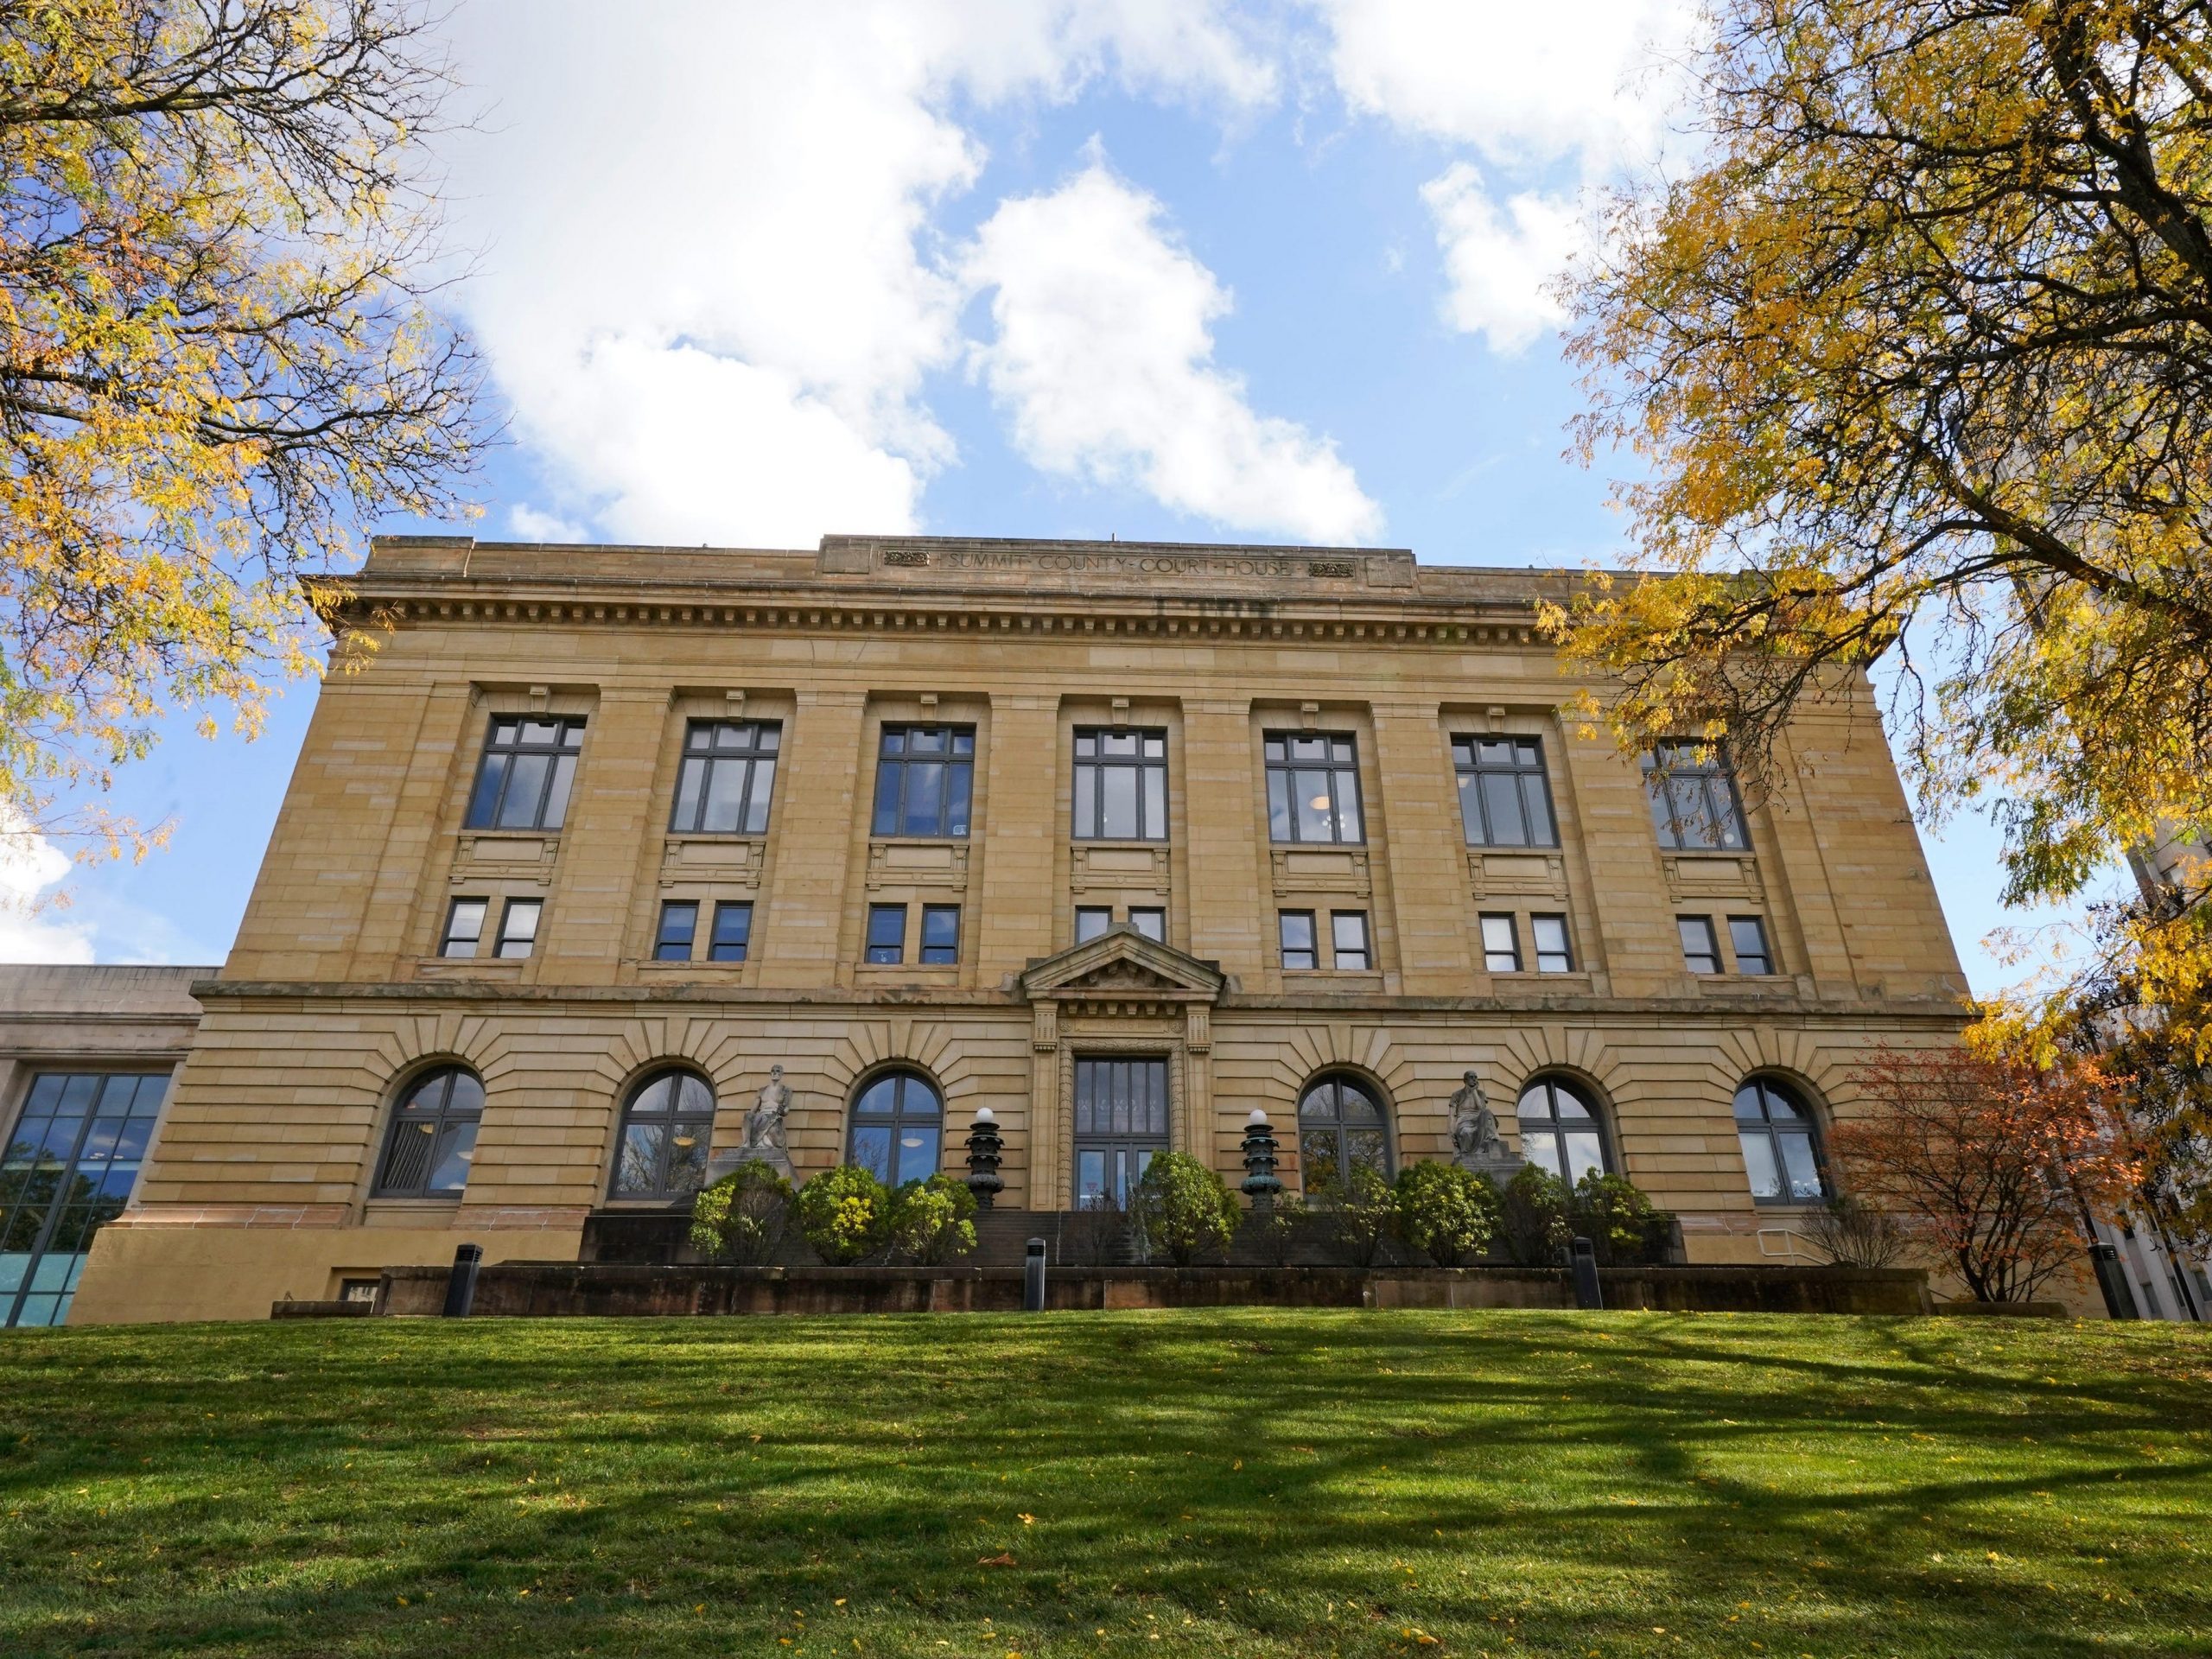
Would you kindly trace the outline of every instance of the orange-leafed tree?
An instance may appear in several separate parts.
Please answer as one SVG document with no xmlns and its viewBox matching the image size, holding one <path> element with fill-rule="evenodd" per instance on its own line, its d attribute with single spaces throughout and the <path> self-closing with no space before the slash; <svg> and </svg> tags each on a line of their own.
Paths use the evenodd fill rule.
<svg viewBox="0 0 2212 1659">
<path fill-rule="evenodd" d="M 2137 1187 L 2141 1173 L 2112 1081 L 2094 1060 L 2068 1059 L 2044 1067 L 2012 1054 L 1958 1047 L 1921 1052 L 1880 1052 L 1856 1074 L 1866 1108 L 1834 1130 L 1831 1149 L 1855 1196 L 1895 1212 L 1929 1266 L 1953 1272 L 1979 1302 L 2024 1302 L 2061 1274 L 2078 1274 L 2086 1258 L 2088 1220 L 2111 1213 Z"/>
</svg>

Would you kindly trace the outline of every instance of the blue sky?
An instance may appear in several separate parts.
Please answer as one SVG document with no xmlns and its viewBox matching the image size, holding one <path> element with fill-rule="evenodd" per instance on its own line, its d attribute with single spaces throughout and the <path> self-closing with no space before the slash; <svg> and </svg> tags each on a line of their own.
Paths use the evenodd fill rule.
<svg viewBox="0 0 2212 1659">
<path fill-rule="evenodd" d="M 452 236 L 474 259 L 457 304 L 482 345 L 512 435 L 477 485 L 480 536 L 806 546 L 826 531 L 1319 541 L 1406 545 L 1431 563 L 1575 564 L 1618 556 L 1624 527 L 1605 501 L 1618 461 L 1586 471 L 1564 454 L 1579 398 L 1542 283 L 1588 237 L 1590 193 L 1669 152 L 1669 56 L 1689 25 L 1677 0 L 1560 0 L 1543 9 L 1474 0 L 1211 6 L 1195 0 L 994 0 L 762 6 L 653 0 L 618 35 L 598 8 L 563 0 L 462 0 L 451 33 L 478 129 L 442 146 Z M 120 810 L 175 824 L 170 846 L 140 865 L 91 867 L 68 878 L 69 908 L 0 918 L 0 956 L 219 962 L 236 928 L 314 702 L 313 684 L 294 685 L 257 743 L 176 733 L 120 785 Z M 2010 976 L 1976 943 L 1998 924 L 1994 833 L 1969 818 L 1929 847 L 1955 937 L 1980 989 Z"/>
</svg>

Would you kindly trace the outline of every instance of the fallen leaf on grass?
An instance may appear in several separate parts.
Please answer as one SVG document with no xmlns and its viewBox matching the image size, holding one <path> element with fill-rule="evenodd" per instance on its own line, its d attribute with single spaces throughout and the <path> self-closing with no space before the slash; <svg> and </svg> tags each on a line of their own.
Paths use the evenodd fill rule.
<svg viewBox="0 0 2212 1659">
<path fill-rule="evenodd" d="M 1003 1552 L 997 1555 L 978 1559 L 977 1565 L 987 1567 L 1014 1567 L 1018 1565 L 1016 1559 L 1010 1552 Z"/>
</svg>

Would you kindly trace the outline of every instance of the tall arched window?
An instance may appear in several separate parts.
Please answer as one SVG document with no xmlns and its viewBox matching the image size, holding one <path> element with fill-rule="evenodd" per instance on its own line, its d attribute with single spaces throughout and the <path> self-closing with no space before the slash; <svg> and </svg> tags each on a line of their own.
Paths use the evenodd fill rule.
<svg viewBox="0 0 2212 1659">
<path fill-rule="evenodd" d="M 1819 1203 L 1828 1196 L 1813 1115 L 1786 1086 L 1770 1077 L 1752 1077 L 1739 1087 L 1733 1102 L 1742 1152 L 1754 1199 L 1770 1203 Z"/>
<path fill-rule="evenodd" d="M 624 1109 L 621 1139 L 610 1188 L 612 1198 L 628 1199 L 675 1198 L 697 1190 L 705 1171 L 712 1134 L 715 1103 L 712 1089 L 704 1079 L 690 1071 L 671 1069 L 648 1077 L 631 1095 Z"/>
<path fill-rule="evenodd" d="M 1355 1168 L 1365 1166 L 1387 1179 L 1392 1173 L 1386 1122 L 1382 1107 L 1374 1093 L 1357 1077 L 1332 1073 L 1315 1081 L 1300 1098 L 1298 1110 L 1300 1159 L 1306 1196 L 1323 1197 L 1344 1190 Z"/>
<path fill-rule="evenodd" d="M 437 1069 L 421 1077 L 410 1086 L 393 1115 L 375 1192 L 384 1197 L 458 1197 L 466 1187 L 484 1103 L 483 1086 L 472 1071 L 454 1066 Z"/>
<path fill-rule="evenodd" d="M 1609 1172 L 1611 1167 L 1604 1130 L 1595 1110 L 1571 1083 L 1560 1078 L 1545 1076 L 1532 1082 L 1521 1096 L 1517 1108 L 1522 1156 L 1571 1186 L 1588 1171 Z"/>
<path fill-rule="evenodd" d="M 934 1087 L 918 1073 L 902 1071 L 882 1074 L 871 1080 L 854 1101 L 849 1133 L 849 1162 L 870 1169 L 880 1181 L 893 1187 L 931 1176 L 938 1171 L 943 1120 L 943 1103 Z"/>
</svg>

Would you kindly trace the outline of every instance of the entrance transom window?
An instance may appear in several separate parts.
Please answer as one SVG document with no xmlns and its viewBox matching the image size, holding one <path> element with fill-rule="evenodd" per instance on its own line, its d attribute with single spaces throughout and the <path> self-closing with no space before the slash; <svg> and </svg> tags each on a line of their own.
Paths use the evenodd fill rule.
<svg viewBox="0 0 2212 1659">
<path fill-rule="evenodd" d="M 1169 1109 L 1166 1060 L 1160 1058 L 1078 1058 L 1074 1064 L 1074 1151 L 1075 1203 L 1079 1209 L 1123 1208 L 1154 1155 L 1168 1148 Z"/>
</svg>

